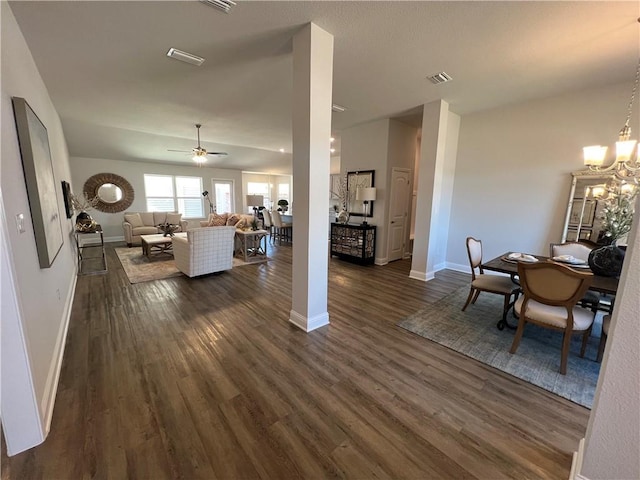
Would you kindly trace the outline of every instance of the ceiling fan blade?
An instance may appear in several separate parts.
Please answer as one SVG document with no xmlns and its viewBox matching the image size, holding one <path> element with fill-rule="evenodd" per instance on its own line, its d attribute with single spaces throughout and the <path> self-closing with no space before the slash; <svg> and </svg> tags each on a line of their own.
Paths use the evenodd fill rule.
<svg viewBox="0 0 640 480">
<path fill-rule="evenodd" d="M 208 155 L 221 156 L 226 156 L 229 154 L 226 152 L 207 152 Z"/>
<path fill-rule="evenodd" d="M 171 149 L 167 149 L 167 151 L 174 152 L 187 153 L 191 153 L 190 151 L 180 150 Z"/>
</svg>

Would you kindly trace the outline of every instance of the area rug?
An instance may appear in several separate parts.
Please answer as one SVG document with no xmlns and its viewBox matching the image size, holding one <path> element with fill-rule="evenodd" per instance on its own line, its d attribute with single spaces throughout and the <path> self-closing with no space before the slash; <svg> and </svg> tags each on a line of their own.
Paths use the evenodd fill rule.
<svg viewBox="0 0 640 480">
<path fill-rule="evenodd" d="M 116 248 L 115 251 L 131 284 L 182 276 L 184 274 L 178 270 L 174 262 L 173 256 L 166 254 L 153 255 L 150 257 L 143 255 L 140 247 L 125 248 Z M 233 268 L 249 265 L 258 264 L 246 262 L 234 256 L 233 261 Z"/>
<path fill-rule="evenodd" d="M 496 325 L 501 316 L 503 305 L 503 296 L 481 293 L 476 303 L 469 306 L 465 312 L 460 311 L 468 294 L 468 288 L 464 287 L 433 304 L 428 306 L 400 321 L 397 325 L 407 330 L 556 394 L 588 408 L 592 405 L 600 368 L 600 364 L 595 361 L 599 339 L 593 335 L 600 333 L 600 324 L 594 326 L 584 359 L 579 357 L 582 336 L 576 334 L 572 340 L 566 376 L 559 373 L 562 333 L 528 324 L 517 352 L 512 356 L 509 352 L 516 330 L 497 330 Z M 514 325 L 518 322 L 509 314 L 509 322 Z"/>
</svg>

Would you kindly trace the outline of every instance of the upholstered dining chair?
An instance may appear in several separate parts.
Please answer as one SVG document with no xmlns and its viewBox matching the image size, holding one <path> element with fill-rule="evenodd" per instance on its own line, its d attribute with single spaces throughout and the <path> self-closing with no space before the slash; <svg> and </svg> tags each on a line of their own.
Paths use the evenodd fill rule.
<svg viewBox="0 0 640 480">
<path fill-rule="evenodd" d="M 287 243 L 291 241 L 292 235 L 292 224 L 283 222 L 280 213 L 276 210 L 272 210 L 272 216 L 274 235 L 278 240 L 280 245 L 282 242 L 283 237 Z"/>
<path fill-rule="evenodd" d="M 271 215 L 269 211 L 266 208 L 262 210 L 264 227 L 268 232 L 270 236 L 270 239 L 273 243 L 273 225 Z"/>
<path fill-rule="evenodd" d="M 610 326 L 611 316 L 607 315 L 603 317 L 602 328 L 600 340 L 598 348 L 597 357 L 596 361 L 601 363 L 603 356 L 605 347 L 608 336 Z"/>
<path fill-rule="evenodd" d="M 530 264 L 522 262 L 518 264 L 518 272 L 524 295 L 515 302 L 514 309 L 519 316 L 519 321 L 516 333 L 510 351 L 511 355 L 516 353 L 524 332 L 527 323 L 532 323 L 542 327 L 564 332 L 561 352 L 560 373 L 566 375 L 567 363 L 571 338 L 574 333 L 582 334 L 582 343 L 580 355 L 583 358 L 596 313 L 588 309 L 576 305 L 589 287 L 593 278 L 593 273 L 580 272 L 561 264 L 549 261 Z"/>
<path fill-rule="evenodd" d="M 508 277 L 499 275 L 489 274 L 485 274 L 482 267 L 482 242 L 472 237 L 467 237 L 466 242 L 467 251 L 471 269 L 472 279 L 468 297 L 461 311 L 465 311 L 470 303 L 475 303 L 480 293 L 485 292 L 496 294 L 504 296 L 504 304 L 501 325 L 506 325 L 506 316 L 511 304 L 511 296 L 514 296 L 514 303 L 517 299 L 521 288 Z M 479 274 L 475 273 L 478 268 Z"/>
<path fill-rule="evenodd" d="M 599 246 L 591 241 L 577 241 L 579 242 L 550 243 L 550 254 L 551 258 L 564 255 L 570 255 L 577 259 L 587 262 L 590 254 L 593 249 Z M 600 310 L 611 313 L 613 303 L 612 298 L 593 291 L 588 290 L 580 301 L 582 306 L 592 308 L 594 312 Z"/>
</svg>

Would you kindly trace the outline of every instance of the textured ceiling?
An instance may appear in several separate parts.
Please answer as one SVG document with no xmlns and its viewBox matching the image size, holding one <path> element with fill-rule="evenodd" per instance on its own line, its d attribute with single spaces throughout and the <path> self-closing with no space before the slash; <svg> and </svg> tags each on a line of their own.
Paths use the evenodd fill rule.
<svg viewBox="0 0 640 480">
<path fill-rule="evenodd" d="M 229 152 L 228 158 L 210 158 L 207 165 L 258 171 L 285 172 L 291 171 L 291 139 L 292 37 L 305 23 L 312 22 L 334 35 L 334 102 L 349 108 L 345 113 L 333 113 L 333 132 L 374 119 L 397 117 L 415 123 L 416 107 L 442 97 L 456 113 L 462 114 L 588 87 L 629 81 L 631 87 L 640 48 L 640 2 L 627 2 L 519 2 L 424 2 L 240 1 L 229 15 L 196 1 L 86 1 L 9 2 L 62 120 L 71 156 L 191 163 L 190 157 L 166 149 L 189 149 L 196 144 L 194 123 L 202 123 L 201 137 L 204 148 Z M 169 59 L 165 54 L 171 46 L 207 58 L 200 68 Z M 435 86 L 424 77 L 445 70 L 455 80 Z"/>
</svg>

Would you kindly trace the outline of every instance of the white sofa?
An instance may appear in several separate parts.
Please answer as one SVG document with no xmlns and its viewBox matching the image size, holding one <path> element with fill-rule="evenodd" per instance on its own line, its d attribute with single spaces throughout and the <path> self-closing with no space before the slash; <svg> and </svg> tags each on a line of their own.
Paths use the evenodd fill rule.
<svg viewBox="0 0 640 480">
<path fill-rule="evenodd" d="M 172 237 L 174 260 L 177 268 L 187 276 L 192 277 L 231 269 L 233 264 L 234 242 L 236 229 L 232 226 L 221 226 L 217 227 L 206 227 L 187 230 L 186 238 L 182 237 Z"/>
<path fill-rule="evenodd" d="M 186 220 L 182 220 L 182 214 L 175 212 L 125 212 L 124 216 L 123 227 L 125 240 L 128 246 L 137 245 L 141 244 L 140 236 L 145 235 L 162 233 L 157 227 L 157 225 L 168 223 L 180 226 L 175 232 L 186 232 L 188 223 Z"/>
</svg>

